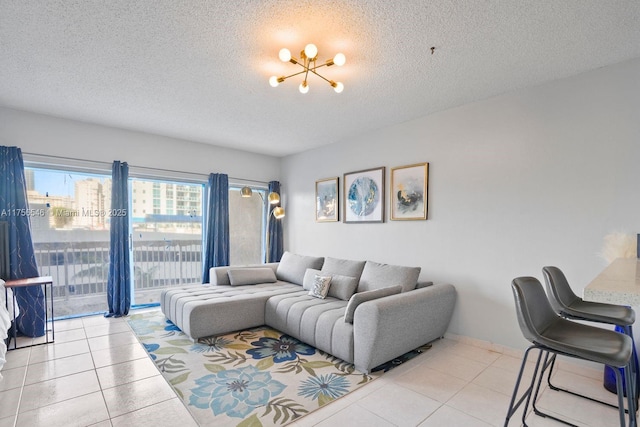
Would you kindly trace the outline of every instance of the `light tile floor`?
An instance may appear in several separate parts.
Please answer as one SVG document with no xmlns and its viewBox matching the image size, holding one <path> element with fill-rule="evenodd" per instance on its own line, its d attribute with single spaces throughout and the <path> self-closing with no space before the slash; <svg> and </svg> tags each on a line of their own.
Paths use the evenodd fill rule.
<svg viewBox="0 0 640 427">
<path fill-rule="evenodd" d="M 156 368 L 123 319 L 97 316 L 56 322 L 56 343 L 9 351 L 0 382 L 0 427 L 17 426 L 105 426 L 172 426 L 189 427 L 197 424 Z M 502 426 L 520 363 L 517 352 L 501 353 L 453 339 L 443 339 L 434 343 L 431 350 L 396 368 L 364 387 L 290 424 L 294 427 L 321 426 L 370 426 L 470 427 Z M 597 427 L 618 426 L 617 410 L 545 388 L 539 400 L 539 407 L 565 417 L 578 425 Z M 602 388 L 602 370 L 590 365 L 569 362 L 562 360 L 554 378 L 557 383 L 615 403 L 615 396 Z M 529 414 L 526 422 L 533 427 L 556 426 L 560 423 Z M 510 426 L 521 426 L 521 412 L 510 421 Z M 531 375 L 533 362 L 526 371 Z"/>
</svg>

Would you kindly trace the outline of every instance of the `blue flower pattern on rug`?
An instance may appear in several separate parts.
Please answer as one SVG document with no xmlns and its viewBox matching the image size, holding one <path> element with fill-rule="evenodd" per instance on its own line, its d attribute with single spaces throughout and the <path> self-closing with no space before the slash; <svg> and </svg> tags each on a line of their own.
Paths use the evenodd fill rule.
<svg viewBox="0 0 640 427">
<path fill-rule="evenodd" d="M 340 376 L 335 374 L 328 374 L 315 377 L 310 377 L 299 385 L 298 395 L 317 400 L 322 395 L 329 398 L 336 399 L 348 393 L 350 385 L 349 381 L 344 376 Z"/>
<path fill-rule="evenodd" d="M 166 324 L 164 328 L 165 331 L 176 331 L 181 332 L 181 330 L 174 324 L 169 320 L 166 320 Z"/>
<path fill-rule="evenodd" d="M 198 342 L 190 347 L 190 351 L 202 353 L 219 351 L 224 349 L 232 343 L 232 341 L 224 337 L 218 337 L 208 337 L 199 339 Z"/>
<path fill-rule="evenodd" d="M 254 359 L 262 359 L 272 357 L 275 363 L 280 363 L 288 361 L 292 361 L 296 359 L 298 354 L 309 356 L 315 354 L 315 348 L 311 347 L 292 337 L 287 335 L 283 335 L 278 339 L 267 337 L 263 337 L 256 341 L 251 343 L 255 348 L 247 350 L 247 353 L 251 355 Z"/>
<path fill-rule="evenodd" d="M 265 405 L 274 397 L 280 394 L 287 387 L 279 381 L 273 380 L 269 372 L 260 371 L 252 365 L 238 369 L 223 371 L 215 375 L 208 375 L 196 380 L 198 387 L 191 389 L 190 404 L 202 409 L 210 408 L 215 415 L 225 414 L 230 417 L 243 418 L 257 408 Z"/>
<path fill-rule="evenodd" d="M 157 322 L 147 319 L 139 319 L 134 322 L 130 323 L 132 328 L 137 335 L 151 335 L 155 333 L 160 327 Z M 162 330 L 169 332 L 172 334 L 176 332 L 181 332 L 181 330 L 170 321 L 165 319 L 165 323 L 161 326 Z"/>
<path fill-rule="evenodd" d="M 160 348 L 160 345 L 158 344 L 149 344 L 143 343 L 143 345 L 145 349 L 150 356 L 152 360 L 156 360 L 158 358 L 157 357 L 153 352 Z"/>
</svg>

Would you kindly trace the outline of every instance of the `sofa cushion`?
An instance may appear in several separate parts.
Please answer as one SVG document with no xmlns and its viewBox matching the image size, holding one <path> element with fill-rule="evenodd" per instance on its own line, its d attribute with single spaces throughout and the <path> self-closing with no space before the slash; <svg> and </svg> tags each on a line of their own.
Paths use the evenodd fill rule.
<svg viewBox="0 0 640 427">
<path fill-rule="evenodd" d="M 348 324 L 343 321 L 347 301 L 330 298 L 320 299 L 309 296 L 303 289 L 298 292 L 276 295 L 268 299 L 265 306 L 265 324 L 283 333 L 289 334 L 318 349 L 329 353 L 348 362 L 353 364 L 353 353 L 354 345 L 353 324 Z"/>
<path fill-rule="evenodd" d="M 331 284 L 328 295 L 332 297 L 340 299 L 346 301 L 348 301 L 354 293 L 358 285 L 358 280 L 356 277 L 348 276 L 337 274 L 331 274 Z"/>
<path fill-rule="evenodd" d="M 283 255 L 278 266 L 276 273 L 277 279 L 285 281 L 299 285 L 303 285 L 304 276 L 307 268 L 318 269 L 322 267 L 324 259 L 321 257 L 304 256 L 291 253 L 287 251 Z"/>
<path fill-rule="evenodd" d="M 326 257 L 323 265 L 321 271 L 325 273 L 335 274 L 354 277 L 359 280 L 365 265 L 365 261 L 356 261 Z"/>
<path fill-rule="evenodd" d="M 233 268 L 228 270 L 229 281 L 231 286 L 253 285 L 261 283 L 273 283 L 277 281 L 275 273 L 271 268 Z"/>
<path fill-rule="evenodd" d="M 317 274 L 314 277 L 313 286 L 309 291 L 308 295 L 318 298 L 322 299 L 326 298 L 330 288 L 332 279 L 331 276 L 324 276 Z"/>
<path fill-rule="evenodd" d="M 345 314 L 344 321 L 348 323 L 353 323 L 355 310 L 362 303 L 368 301 L 401 293 L 403 288 L 399 286 L 394 286 L 366 291 L 355 293 L 350 299 L 347 305 Z"/>
<path fill-rule="evenodd" d="M 402 292 L 406 292 L 415 289 L 421 269 L 420 267 L 410 267 L 377 263 L 371 261 L 367 261 L 361 276 L 357 291 L 360 292 L 383 288 L 398 285 L 402 286 Z"/>
</svg>

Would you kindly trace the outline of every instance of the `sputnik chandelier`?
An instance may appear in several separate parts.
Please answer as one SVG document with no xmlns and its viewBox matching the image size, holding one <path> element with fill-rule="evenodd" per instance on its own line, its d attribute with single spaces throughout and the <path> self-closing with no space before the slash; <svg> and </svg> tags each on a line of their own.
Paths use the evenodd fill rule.
<svg viewBox="0 0 640 427">
<path fill-rule="evenodd" d="M 279 53 L 279 57 L 281 61 L 296 64 L 302 67 L 302 71 L 286 76 L 271 76 L 269 82 L 272 87 L 276 87 L 285 80 L 291 77 L 304 74 L 304 81 L 298 86 L 301 93 L 306 94 L 309 90 L 309 86 L 307 80 L 309 73 L 313 73 L 327 82 L 334 88 L 335 92 L 340 93 L 344 90 L 344 86 L 341 82 L 337 82 L 328 79 L 319 74 L 316 70 L 324 66 L 331 66 L 333 65 L 342 66 L 346 61 L 345 55 L 341 53 L 336 54 L 332 59 L 327 60 L 319 65 L 317 65 L 318 48 L 313 44 L 307 44 L 300 54 L 300 60 L 292 57 L 291 52 L 286 48 L 281 49 Z"/>
</svg>

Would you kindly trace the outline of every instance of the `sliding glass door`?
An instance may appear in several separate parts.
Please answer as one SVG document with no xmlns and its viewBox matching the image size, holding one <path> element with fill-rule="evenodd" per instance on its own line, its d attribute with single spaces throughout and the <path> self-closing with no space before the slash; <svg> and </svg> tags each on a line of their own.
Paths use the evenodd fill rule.
<svg viewBox="0 0 640 427">
<path fill-rule="evenodd" d="M 134 285 L 133 304 L 138 305 L 159 303 L 161 291 L 173 285 L 201 283 L 202 271 L 202 207 L 203 185 L 168 181 L 134 179 L 130 179 L 131 197 L 131 224 L 133 248 L 133 281 Z"/>
<path fill-rule="evenodd" d="M 26 168 L 25 172 L 33 243 L 40 274 L 53 277 L 55 316 L 60 317 L 107 311 L 106 289 L 109 258 L 109 229 L 110 219 L 108 215 L 111 196 L 111 178 L 107 175 L 91 174 L 54 170 Z"/>
</svg>

